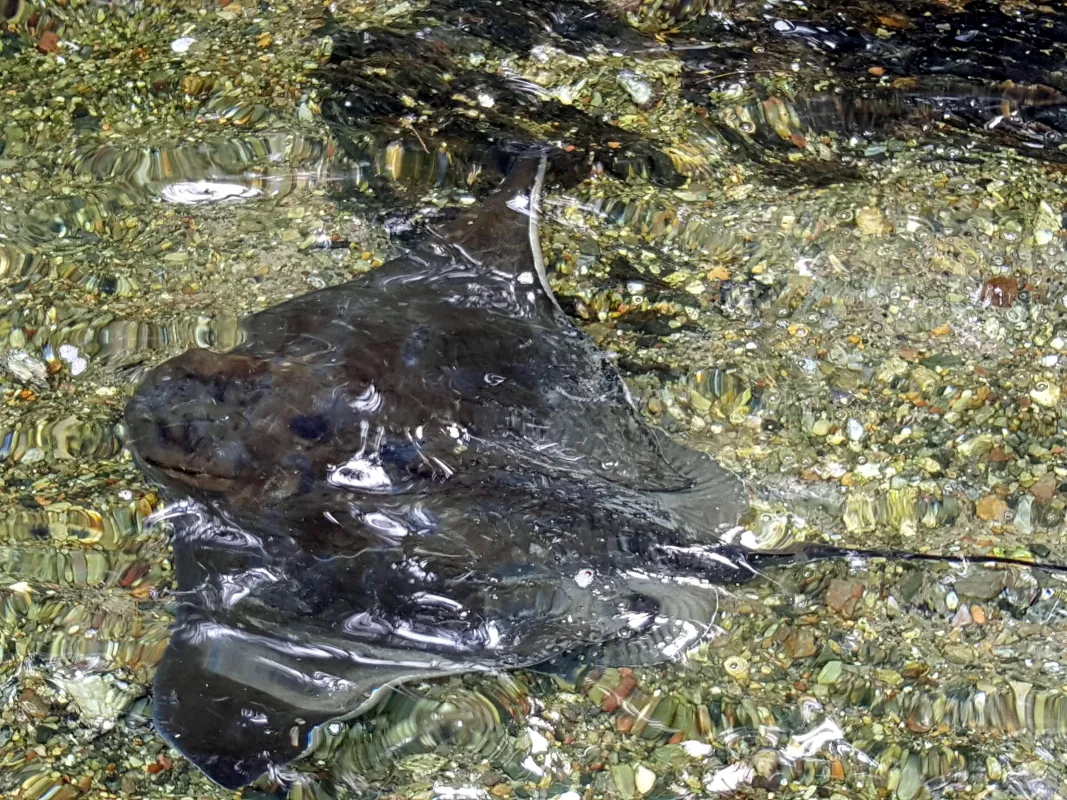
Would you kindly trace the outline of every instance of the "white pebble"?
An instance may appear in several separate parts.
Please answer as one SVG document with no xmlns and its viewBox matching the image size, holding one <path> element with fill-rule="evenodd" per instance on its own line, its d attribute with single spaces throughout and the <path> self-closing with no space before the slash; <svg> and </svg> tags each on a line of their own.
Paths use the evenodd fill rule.
<svg viewBox="0 0 1067 800">
<path fill-rule="evenodd" d="M 171 48 L 174 53 L 183 54 L 187 52 L 196 41 L 195 37 L 182 37 L 172 41 Z"/>
<path fill-rule="evenodd" d="M 863 425 L 856 418 L 850 418 L 847 426 L 848 438 L 852 441 L 857 442 L 862 440 L 865 436 L 865 430 Z"/>
<path fill-rule="evenodd" d="M 638 791 L 642 795 L 648 794 L 652 790 L 655 785 L 657 778 L 656 774 L 644 765 L 639 765 L 635 772 L 635 785 Z"/>
</svg>

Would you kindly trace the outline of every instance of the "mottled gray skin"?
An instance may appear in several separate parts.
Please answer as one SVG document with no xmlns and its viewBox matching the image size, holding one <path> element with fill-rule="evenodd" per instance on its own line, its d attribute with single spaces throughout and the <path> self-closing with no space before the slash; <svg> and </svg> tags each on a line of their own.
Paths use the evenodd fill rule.
<svg viewBox="0 0 1067 800">
<path fill-rule="evenodd" d="M 298 756 L 313 725 L 360 712 L 374 689 L 421 676 L 539 664 L 562 656 L 630 663 L 664 660 L 701 640 L 715 611 L 713 588 L 670 583 L 674 576 L 698 574 L 712 580 L 748 577 L 715 548 L 723 526 L 733 525 L 746 506 L 740 482 L 705 455 L 676 444 L 640 419 L 611 361 L 559 310 L 547 286 L 536 243 L 536 212 L 542 164 L 521 161 L 502 188 L 470 216 L 429 237 L 408 254 L 349 284 L 309 294 L 251 317 L 245 342 L 226 355 L 196 349 L 165 363 L 149 374 L 125 412 L 131 450 L 146 473 L 176 497 L 192 499 L 172 515 L 178 590 L 177 623 L 156 679 L 155 715 L 159 730 L 213 780 L 236 788 Z"/>
</svg>

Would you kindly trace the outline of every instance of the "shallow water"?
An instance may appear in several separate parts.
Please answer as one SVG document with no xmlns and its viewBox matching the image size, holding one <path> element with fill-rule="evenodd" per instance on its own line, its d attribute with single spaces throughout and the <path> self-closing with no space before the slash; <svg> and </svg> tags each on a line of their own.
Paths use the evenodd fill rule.
<svg viewBox="0 0 1067 800">
<path fill-rule="evenodd" d="M 225 350 L 240 341 L 242 316 L 378 267 L 442 209 L 478 202 L 498 178 L 482 155 L 489 136 L 569 145 L 592 178 L 548 194 L 542 242 L 560 303 L 617 362 L 643 412 L 678 439 L 712 452 L 746 479 L 757 497 L 749 528 L 764 547 L 811 541 L 1066 559 L 1063 373 L 1067 347 L 1067 260 L 1063 222 L 1063 19 L 1056 9 L 1019 5 L 806 7 L 794 4 L 595 8 L 577 2 L 509 7 L 473 2 L 244 5 L 8 3 L 0 54 L 0 362 L 3 537 L 0 570 L 0 793 L 21 798 L 224 796 L 151 732 L 149 686 L 168 637 L 171 575 L 166 527 L 144 525 L 161 503 L 122 451 L 121 408 L 147 369 L 195 344 Z M 789 796 L 1059 796 L 1065 767 L 1062 580 L 1037 571 L 838 563 L 783 570 L 720 598 L 720 636 L 681 665 L 563 677 L 521 673 L 412 685 L 363 719 L 323 726 L 291 776 L 294 796 L 347 796 L 383 789 L 407 797 L 662 796 L 740 790 Z M 266 784 L 245 796 L 285 796 Z"/>
</svg>

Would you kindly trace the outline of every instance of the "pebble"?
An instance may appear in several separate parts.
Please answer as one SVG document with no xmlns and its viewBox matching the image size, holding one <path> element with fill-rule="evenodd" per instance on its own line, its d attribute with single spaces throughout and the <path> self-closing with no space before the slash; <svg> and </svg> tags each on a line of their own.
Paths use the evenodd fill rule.
<svg viewBox="0 0 1067 800">
<path fill-rule="evenodd" d="M 730 676 L 739 681 L 747 681 L 749 676 L 749 662 L 744 658 L 735 656 L 726 659 L 723 664 L 725 670 Z"/>
<path fill-rule="evenodd" d="M 1015 514 L 1011 524 L 1015 530 L 1024 535 L 1029 535 L 1033 531 L 1031 512 L 1034 498 L 1030 496 L 1024 496 L 1019 502 L 1015 510 Z"/>
<path fill-rule="evenodd" d="M 826 592 L 825 601 L 827 607 L 844 615 L 848 616 L 855 612 L 864 593 L 864 586 L 860 583 L 839 579 L 833 579 Z"/>
<path fill-rule="evenodd" d="M 38 50 L 44 53 L 54 52 L 59 49 L 59 36 L 53 31 L 45 31 L 41 36 L 37 46 Z"/>
<path fill-rule="evenodd" d="M 47 365 L 40 359 L 22 350 L 14 350 L 7 355 L 4 365 L 9 373 L 17 380 L 22 383 L 42 387 L 47 386 L 47 376 L 48 372 Z"/>
<path fill-rule="evenodd" d="M 611 766 L 610 770 L 613 781 L 620 796 L 626 800 L 630 800 L 636 796 L 637 789 L 635 781 L 635 776 L 633 768 L 628 764 L 618 764 Z"/>
<path fill-rule="evenodd" d="M 1030 391 L 1030 396 L 1033 401 L 1039 405 L 1049 408 L 1053 408 L 1057 406 L 1061 394 L 1059 386 L 1053 383 L 1044 381 L 1038 383 Z"/>
<path fill-rule="evenodd" d="M 988 756 L 986 759 L 986 766 L 987 776 L 990 781 L 1000 781 L 1004 776 L 1004 772 L 1002 767 L 998 760 L 993 756 Z"/>
<path fill-rule="evenodd" d="M 1042 476 L 1030 487 L 1029 491 L 1037 502 L 1043 504 L 1050 502 L 1057 492 L 1058 484 L 1056 474 L 1049 472 Z"/>
<path fill-rule="evenodd" d="M 973 571 L 972 573 L 958 579 L 955 585 L 955 591 L 961 596 L 972 600 L 989 601 L 998 596 L 1005 587 L 1005 573 L 1001 571 L 992 571 L 983 569 Z"/>
<path fill-rule="evenodd" d="M 847 434 L 849 439 L 854 442 L 859 442 L 867 435 L 863 424 L 854 418 L 850 418 L 847 425 Z"/>
<path fill-rule="evenodd" d="M 947 609 L 950 611 L 955 611 L 959 606 L 959 598 L 955 591 L 950 591 L 946 596 L 945 600 Z"/>
<path fill-rule="evenodd" d="M 765 779 L 769 779 L 777 772 L 779 764 L 779 755 L 775 750 L 767 748 L 763 748 L 753 755 L 751 762 L 753 768 L 756 774 Z"/>
<path fill-rule="evenodd" d="M 831 685 L 837 682 L 843 673 L 843 662 L 836 660 L 826 663 L 820 671 L 815 681 L 821 685 Z"/>
<path fill-rule="evenodd" d="M 45 459 L 45 452 L 41 448 L 35 447 L 31 447 L 26 450 L 19 461 L 22 465 L 31 465 Z"/>
<path fill-rule="evenodd" d="M 624 671 L 620 670 L 620 679 L 618 685 L 613 689 L 607 692 L 601 703 L 602 710 L 609 713 L 613 712 L 618 709 L 622 702 L 637 685 L 636 679 L 630 670 Z"/>
<path fill-rule="evenodd" d="M 690 404 L 695 411 L 702 414 L 706 414 L 711 408 L 711 401 L 698 391 L 692 388 L 689 392 L 689 398 Z"/>
<path fill-rule="evenodd" d="M 974 658 L 974 651 L 971 645 L 955 643 L 951 643 L 944 646 L 944 654 L 947 659 L 953 663 L 961 665 L 965 665 L 971 663 Z"/>
<path fill-rule="evenodd" d="M 629 94 L 632 99 L 637 105 L 642 106 L 650 102 L 652 95 L 652 89 L 648 82 L 643 79 L 635 73 L 629 70 L 623 70 L 618 76 L 617 80 Z"/>
<path fill-rule="evenodd" d="M 1004 513 L 1007 509 L 1007 505 L 1001 498 L 994 494 L 989 494 L 979 499 L 976 504 L 976 513 L 979 518 L 985 521 L 1000 521 Z"/>
<path fill-rule="evenodd" d="M 792 634 L 785 640 L 784 645 L 787 653 L 791 659 L 798 659 L 810 657 L 816 654 L 817 649 L 813 633 L 808 628 L 803 628 Z"/>
<path fill-rule="evenodd" d="M 891 222 L 886 219 L 881 210 L 875 207 L 864 207 L 857 211 L 855 217 L 857 229 L 864 235 L 873 236 L 880 236 L 893 232 L 894 228 Z"/>
<path fill-rule="evenodd" d="M 635 786 L 638 792 L 642 795 L 648 794 L 652 790 L 656 783 L 657 777 L 656 773 L 644 765 L 639 765 L 635 772 Z"/>
<path fill-rule="evenodd" d="M 172 41 L 170 46 L 173 52 L 177 54 L 184 54 L 195 44 L 196 40 L 195 38 L 186 36 L 178 38 Z"/>
<path fill-rule="evenodd" d="M 912 754 L 900 773 L 900 778 L 896 793 L 897 800 L 913 800 L 919 793 L 923 785 L 920 761 L 917 755 Z"/>
<path fill-rule="evenodd" d="M 997 276 L 987 280 L 983 285 L 979 293 L 979 302 L 984 305 L 1000 308 L 1010 308 L 1018 297 L 1019 291 L 1018 280 L 1009 276 Z"/>
<path fill-rule="evenodd" d="M 875 676 L 881 681 L 892 686 L 900 686 L 904 680 L 903 676 L 897 671 L 890 669 L 875 669 Z"/>
</svg>

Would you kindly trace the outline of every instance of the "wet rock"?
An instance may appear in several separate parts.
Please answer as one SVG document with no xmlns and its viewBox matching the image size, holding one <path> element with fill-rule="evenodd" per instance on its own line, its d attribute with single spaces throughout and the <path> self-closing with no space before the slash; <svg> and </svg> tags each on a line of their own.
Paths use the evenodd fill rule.
<svg viewBox="0 0 1067 800">
<path fill-rule="evenodd" d="M 935 390 L 940 385 L 940 378 L 937 373 L 925 366 L 919 365 L 912 371 L 911 380 L 919 392 L 927 394 Z"/>
<path fill-rule="evenodd" d="M 638 792 L 642 795 L 648 794 L 655 786 L 657 779 L 657 774 L 644 765 L 640 765 L 636 768 L 635 775 L 635 786 Z"/>
<path fill-rule="evenodd" d="M 1024 496 L 1019 502 L 1015 510 L 1015 514 L 1012 523 L 1015 530 L 1022 534 L 1027 536 L 1032 533 L 1033 528 L 1031 514 L 1032 507 L 1034 498 L 1030 496 Z"/>
<path fill-rule="evenodd" d="M 1035 218 L 1034 243 L 1039 246 L 1045 246 L 1052 242 L 1057 235 L 1062 231 L 1061 215 L 1043 198 L 1039 203 L 1038 211 Z"/>
<path fill-rule="evenodd" d="M 723 664 L 725 671 L 736 680 L 741 681 L 747 681 L 749 676 L 749 664 L 747 659 L 736 656 L 725 659 Z"/>
<path fill-rule="evenodd" d="M 883 383 L 889 383 L 903 377 L 908 374 L 910 367 L 906 361 L 898 357 L 894 356 L 885 360 L 878 370 L 877 379 Z"/>
<path fill-rule="evenodd" d="M 1030 391 L 1030 397 L 1037 404 L 1047 408 L 1055 408 L 1060 399 L 1061 393 L 1059 386 L 1054 383 L 1046 381 L 1040 381 Z"/>
<path fill-rule="evenodd" d="M 1015 278 L 1006 276 L 996 276 L 985 281 L 980 289 L 978 300 L 982 305 L 1000 308 L 1010 308 L 1018 298 L 1019 290 L 1018 282 Z"/>
<path fill-rule="evenodd" d="M 19 694 L 18 704 L 19 708 L 29 717 L 36 720 L 43 720 L 50 714 L 50 705 L 47 700 L 37 695 L 32 688 L 27 688 Z"/>
<path fill-rule="evenodd" d="M 756 774 L 763 779 L 770 779 L 777 772 L 779 764 L 779 757 L 777 751 L 767 748 L 759 750 L 752 758 L 751 762 Z"/>
<path fill-rule="evenodd" d="M 817 649 L 813 633 L 807 628 L 803 628 L 789 635 L 784 644 L 785 650 L 791 659 L 798 659 L 811 657 L 817 653 Z"/>
<path fill-rule="evenodd" d="M 636 781 L 634 771 L 631 765 L 627 764 L 618 764 L 611 767 L 610 772 L 617 791 L 624 800 L 631 800 L 636 796 L 637 792 Z"/>
<path fill-rule="evenodd" d="M 72 699 L 76 706 L 80 709 L 83 721 L 106 730 L 113 726 L 118 717 L 127 709 L 137 695 L 131 687 L 109 675 L 84 675 L 74 674 L 68 677 L 56 676 L 54 679 Z"/>
<path fill-rule="evenodd" d="M 864 593 L 864 586 L 857 582 L 838 579 L 834 579 L 830 584 L 826 592 L 825 601 L 827 607 L 847 617 L 855 612 Z"/>
<path fill-rule="evenodd" d="M 1042 476 L 1031 486 L 1029 490 L 1037 503 L 1044 504 L 1050 502 L 1057 492 L 1058 482 L 1056 475 L 1051 471 Z"/>
<path fill-rule="evenodd" d="M 617 79 L 619 83 L 627 92 L 636 104 L 640 106 L 644 106 L 650 102 L 653 94 L 652 89 L 648 81 L 630 70 L 624 70 L 619 74 Z"/>
<path fill-rule="evenodd" d="M 46 387 L 48 371 L 47 366 L 44 361 L 22 350 L 13 350 L 3 360 L 3 366 L 10 375 L 21 383 L 41 388 Z"/>
<path fill-rule="evenodd" d="M 986 768 L 988 779 L 991 781 L 1000 781 L 1004 776 L 1004 771 L 998 760 L 992 756 L 988 756 L 986 759 Z"/>
<path fill-rule="evenodd" d="M 1007 509 L 1007 505 L 1001 498 L 994 494 L 989 494 L 978 500 L 976 504 L 976 513 L 979 518 L 985 521 L 1001 521 L 1005 512 Z"/>
<path fill-rule="evenodd" d="M 897 671 L 890 669 L 875 669 L 875 675 L 879 680 L 892 686 L 900 686 L 903 682 L 903 676 Z"/>
<path fill-rule="evenodd" d="M 41 36 L 37 45 L 38 50 L 43 53 L 51 53 L 59 50 L 59 36 L 53 31 L 46 31 Z"/>
<path fill-rule="evenodd" d="M 973 619 L 968 606 L 964 605 L 958 608 L 952 619 L 952 625 L 955 627 L 963 627 L 972 623 Z"/>
<path fill-rule="evenodd" d="M 959 453 L 966 457 L 979 457 L 989 452 L 993 446 L 993 437 L 989 434 L 982 434 L 966 440 L 958 446 Z"/>
<path fill-rule="evenodd" d="M 900 800 L 913 800 L 917 797 L 923 786 L 923 779 L 921 762 L 917 755 L 912 754 L 900 772 L 900 777 L 895 796 Z"/>
<path fill-rule="evenodd" d="M 946 644 L 943 651 L 946 658 L 953 663 L 961 665 L 965 665 L 971 663 L 974 659 L 975 654 L 973 649 L 970 645 L 958 643 Z"/>
<path fill-rule="evenodd" d="M 854 442 L 858 442 L 865 438 L 866 432 L 862 423 L 858 420 L 854 418 L 849 418 L 847 425 L 848 438 Z"/>
<path fill-rule="evenodd" d="M 873 236 L 881 236 L 894 232 L 894 226 L 884 215 L 878 207 L 865 207 L 858 210 L 855 217 L 857 229 L 864 235 Z"/>
<path fill-rule="evenodd" d="M 984 569 L 976 570 L 957 580 L 955 584 L 955 590 L 959 596 L 973 600 L 988 601 L 998 596 L 1004 588 L 1006 579 L 1006 573 Z"/>
<path fill-rule="evenodd" d="M 843 662 L 835 660 L 826 663 L 820 671 L 815 681 L 821 685 L 830 685 L 834 684 L 839 680 L 843 673 Z"/>
</svg>

